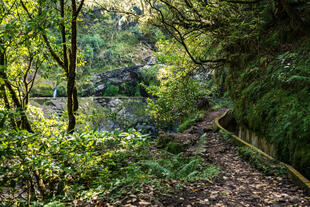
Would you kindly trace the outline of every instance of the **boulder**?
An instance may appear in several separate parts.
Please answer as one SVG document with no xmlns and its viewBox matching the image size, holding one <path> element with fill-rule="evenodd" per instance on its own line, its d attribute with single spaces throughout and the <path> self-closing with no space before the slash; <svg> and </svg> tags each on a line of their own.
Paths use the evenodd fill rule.
<svg viewBox="0 0 310 207">
<path fill-rule="evenodd" d="M 142 74 L 144 70 L 150 69 L 157 61 L 155 57 L 148 57 L 146 65 L 137 65 L 129 67 L 122 68 L 104 72 L 99 74 L 95 74 L 91 79 L 92 84 L 92 88 L 86 89 L 87 95 L 94 96 L 105 96 L 105 91 L 109 89 L 109 87 L 118 87 L 118 95 L 133 96 L 139 96 L 148 97 L 148 94 L 143 87 L 141 87 L 140 83 L 144 83 L 143 76 Z"/>
</svg>

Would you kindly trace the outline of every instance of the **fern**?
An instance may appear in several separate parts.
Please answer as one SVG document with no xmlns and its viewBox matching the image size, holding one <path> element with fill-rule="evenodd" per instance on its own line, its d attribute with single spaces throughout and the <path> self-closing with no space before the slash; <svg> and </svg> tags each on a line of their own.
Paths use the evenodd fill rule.
<svg viewBox="0 0 310 207">
<path fill-rule="evenodd" d="M 176 174 L 177 177 L 185 178 L 186 177 L 194 171 L 198 169 L 198 166 L 200 162 L 200 160 L 196 159 L 189 162 L 189 163 L 183 166 L 182 167 Z"/>
<path fill-rule="evenodd" d="M 200 172 L 198 171 L 194 171 L 192 172 L 186 176 L 188 179 L 194 179 L 198 177 L 199 177 Z"/>
<path fill-rule="evenodd" d="M 218 174 L 219 170 L 214 166 L 207 166 L 202 164 L 200 157 L 189 157 L 191 158 L 184 157 L 184 153 L 181 153 L 177 155 L 171 154 L 165 154 L 164 159 L 160 159 L 156 161 L 152 161 L 150 160 L 141 162 L 141 164 L 149 174 L 153 175 L 159 178 L 170 178 L 178 180 L 183 179 L 187 180 L 206 179 L 212 179 Z"/>
<path fill-rule="evenodd" d="M 309 83 L 310 83 L 310 78 L 308 77 L 297 75 L 295 75 L 291 77 L 288 79 L 288 82 L 293 81 L 303 81 Z"/>
<path fill-rule="evenodd" d="M 160 178 L 169 178 L 173 177 L 173 173 L 168 169 L 159 164 L 158 162 L 154 161 L 145 161 L 141 163 L 142 165 L 147 167 L 149 168 L 149 172 Z"/>
<path fill-rule="evenodd" d="M 220 173 L 220 169 L 217 166 L 211 165 L 203 171 L 201 176 L 200 177 L 200 178 L 205 179 L 212 180 Z"/>
</svg>

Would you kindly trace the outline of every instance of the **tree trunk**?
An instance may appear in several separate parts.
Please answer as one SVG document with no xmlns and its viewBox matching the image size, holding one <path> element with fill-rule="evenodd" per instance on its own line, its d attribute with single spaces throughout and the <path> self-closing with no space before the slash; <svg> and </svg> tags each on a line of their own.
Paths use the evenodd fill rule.
<svg viewBox="0 0 310 207">
<path fill-rule="evenodd" d="M 77 91 L 76 84 L 76 72 L 77 50 L 77 9 L 76 2 L 75 0 L 71 0 L 72 11 L 71 30 L 71 45 L 70 62 L 68 70 L 67 81 L 67 91 L 68 101 L 67 105 L 68 111 L 68 116 L 69 120 L 68 131 L 69 133 L 73 133 L 75 128 L 76 122 L 75 112 L 77 111 L 78 107 Z"/>
<path fill-rule="evenodd" d="M 2 91 L 2 95 L 3 97 L 6 110 L 9 111 L 11 110 L 10 104 L 6 93 L 5 85 L 3 85 L 5 84 L 1 85 L 0 90 Z M 9 117 L 10 122 L 13 129 L 17 129 L 17 125 L 15 119 L 11 116 L 9 114 L 8 118 Z"/>
<path fill-rule="evenodd" d="M 26 114 L 24 110 L 25 110 L 22 106 L 21 102 L 19 101 L 18 97 L 11 84 L 7 77 L 7 75 L 5 72 L 5 52 L 2 47 L 0 51 L 0 77 L 3 79 L 4 83 L 4 84 L 10 93 L 14 104 L 16 107 L 16 111 L 20 113 L 21 117 L 21 120 L 20 129 L 27 130 L 27 131 L 32 133 L 33 131 L 30 124 Z M 0 40 L 0 45 L 2 42 L 2 40 Z M 21 111 L 18 111 L 19 110 Z"/>
</svg>

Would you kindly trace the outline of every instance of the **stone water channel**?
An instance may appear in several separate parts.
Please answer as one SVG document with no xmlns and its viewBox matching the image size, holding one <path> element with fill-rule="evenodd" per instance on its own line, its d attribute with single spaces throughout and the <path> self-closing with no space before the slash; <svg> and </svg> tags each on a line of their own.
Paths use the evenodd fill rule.
<svg viewBox="0 0 310 207">
<path fill-rule="evenodd" d="M 86 122 L 88 122 L 92 128 L 102 131 L 112 131 L 116 129 L 126 130 L 133 128 L 144 134 L 150 134 L 153 138 L 158 134 L 158 130 L 155 125 L 155 121 L 147 114 L 146 109 L 147 105 L 146 98 L 140 97 L 83 97 L 79 99 L 79 109 L 78 113 L 85 118 Z M 30 102 L 31 105 L 41 108 L 45 116 L 49 117 L 54 114 L 57 116 L 62 116 L 64 111 L 66 111 L 66 97 L 61 97 L 59 98 L 32 98 Z"/>
</svg>

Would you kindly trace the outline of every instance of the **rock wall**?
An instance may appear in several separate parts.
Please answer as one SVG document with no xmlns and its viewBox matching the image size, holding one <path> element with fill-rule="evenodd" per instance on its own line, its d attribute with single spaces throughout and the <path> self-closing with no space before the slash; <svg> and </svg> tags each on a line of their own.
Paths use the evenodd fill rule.
<svg viewBox="0 0 310 207">
<path fill-rule="evenodd" d="M 144 70 L 148 70 L 156 66 L 152 61 L 145 65 L 137 65 L 129 67 L 122 68 L 120 69 L 116 69 L 102 73 L 93 75 L 90 83 L 86 85 L 81 94 L 83 96 L 111 96 L 122 95 L 131 97 L 136 96 L 148 97 L 146 90 L 139 84 L 142 83 L 148 85 L 148 80 L 145 80 L 143 73 Z"/>
</svg>

